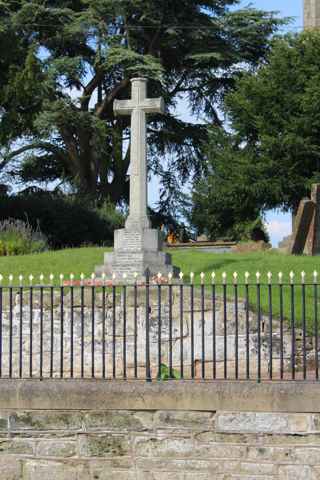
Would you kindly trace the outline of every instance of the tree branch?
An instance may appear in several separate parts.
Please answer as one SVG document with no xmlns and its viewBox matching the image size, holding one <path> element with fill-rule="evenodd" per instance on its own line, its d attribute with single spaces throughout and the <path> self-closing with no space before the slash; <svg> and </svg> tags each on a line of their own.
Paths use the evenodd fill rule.
<svg viewBox="0 0 320 480">
<path fill-rule="evenodd" d="M 97 115 L 100 119 L 113 102 L 121 91 L 129 85 L 129 79 L 123 79 L 112 91 L 109 95 L 106 96 L 102 104 L 98 106 L 97 105 L 96 112 Z"/>
<path fill-rule="evenodd" d="M 159 27 L 155 33 L 149 45 L 147 52 L 150 55 L 154 54 L 154 46 L 157 41 L 159 38 L 162 26 L 162 21 Z"/>
<path fill-rule="evenodd" d="M 96 73 L 96 74 L 85 87 L 84 90 L 83 94 L 80 101 L 81 101 L 81 109 L 85 111 L 88 110 L 90 100 L 92 95 L 94 91 L 99 85 L 100 83 L 103 79 L 103 73 L 100 71 Z"/>
<path fill-rule="evenodd" d="M 77 174 L 78 164 L 78 155 L 77 146 L 74 139 L 71 134 L 70 134 L 66 128 L 61 128 L 60 131 L 61 136 L 64 142 L 68 152 L 70 160 L 71 160 L 71 166 L 73 167 L 73 171 Z"/>
<path fill-rule="evenodd" d="M 48 142 L 37 142 L 30 144 L 22 147 L 8 154 L 3 156 L 3 160 L 0 164 L 0 171 L 2 171 L 9 162 L 14 158 L 28 151 L 33 150 L 39 149 L 40 150 L 47 150 L 52 152 L 61 157 L 63 156 L 61 152 L 60 148 Z"/>
<path fill-rule="evenodd" d="M 218 113 L 214 107 L 212 107 L 212 111 L 211 114 L 213 115 L 214 119 L 215 122 L 217 126 L 222 127 L 223 125 L 223 123 L 220 119 Z"/>
<path fill-rule="evenodd" d="M 190 91 L 190 89 L 182 89 L 181 91 L 181 87 L 184 82 L 185 81 L 187 76 L 187 72 L 184 72 L 174 88 L 170 93 L 169 91 L 169 95 L 171 98 L 175 96 L 178 92 L 185 91 Z"/>
<path fill-rule="evenodd" d="M 10 160 L 15 157 L 29 150 L 33 150 L 38 149 L 48 150 L 61 155 L 61 152 L 59 148 L 54 145 L 49 143 L 50 142 L 34 142 L 36 143 L 29 144 L 8 154 L 4 156 L 4 160 Z"/>
</svg>

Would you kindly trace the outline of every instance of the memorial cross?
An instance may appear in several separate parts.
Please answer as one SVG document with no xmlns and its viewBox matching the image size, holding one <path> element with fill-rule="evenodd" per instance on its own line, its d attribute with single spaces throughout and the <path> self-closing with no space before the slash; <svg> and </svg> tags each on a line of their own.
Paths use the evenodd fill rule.
<svg viewBox="0 0 320 480">
<path fill-rule="evenodd" d="M 147 141 L 146 122 L 146 114 L 159 113 L 164 113 L 164 102 L 162 98 L 147 98 L 147 79 L 143 78 L 134 78 L 131 80 L 132 88 L 131 100 L 114 100 L 114 114 L 131 116 L 130 167 L 130 192 L 129 215 L 126 224 L 126 228 L 133 229 L 145 229 L 150 228 L 150 223 L 147 211 Z"/>
</svg>

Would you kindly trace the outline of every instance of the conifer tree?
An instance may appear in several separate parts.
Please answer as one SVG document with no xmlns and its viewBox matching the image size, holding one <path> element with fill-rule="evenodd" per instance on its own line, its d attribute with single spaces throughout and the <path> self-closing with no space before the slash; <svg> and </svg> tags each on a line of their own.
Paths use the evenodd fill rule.
<svg viewBox="0 0 320 480">
<path fill-rule="evenodd" d="M 130 94 L 130 78 L 138 75 L 149 77 L 149 95 L 164 96 L 168 111 L 165 116 L 152 116 L 149 124 L 150 168 L 162 178 L 169 195 L 162 197 L 164 205 L 181 184 L 202 172 L 204 160 L 201 148 L 207 137 L 206 126 L 184 122 L 172 113 L 180 97 L 184 98 L 191 112 L 205 117 L 214 125 L 222 124 L 217 108 L 223 97 L 232 87 L 240 69 L 255 67 L 268 51 L 270 38 L 281 22 L 269 13 L 252 9 L 229 9 L 238 5 L 235 0 L 0 0 L 0 154 L 0 169 L 2 174 L 29 184 L 45 184 L 53 181 L 61 183 L 65 189 L 93 199 L 111 199 L 115 204 L 128 198 L 127 172 L 130 161 L 128 148 L 129 118 L 115 118 L 113 114 L 114 98 L 128 98 Z"/>
</svg>

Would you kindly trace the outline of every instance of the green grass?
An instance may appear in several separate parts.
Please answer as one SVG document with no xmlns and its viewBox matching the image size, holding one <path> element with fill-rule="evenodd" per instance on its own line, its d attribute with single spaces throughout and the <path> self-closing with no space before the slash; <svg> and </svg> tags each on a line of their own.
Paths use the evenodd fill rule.
<svg viewBox="0 0 320 480">
<path fill-rule="evenodd" d="M 111 249 L 105 248 L 89 247 L 87 248 L 78 248 L 55 251 L 50 251 L 38 254 L 26 255 L 21 256 L 3 257 L 0 258 L 0 272 L 4 277 L 4 282 L 6 283 L 10 274 L 14 275 L 16 282 L 19 275 L 23 275 L 26 280 L 31 273 L 37 279 L 42 273 L 47 279 L 51 273 L 58 278 L 61 273 L 67 276 L 71 273 L 79 277 L 82 272 L 88 277 L 94 271 L 94 267 L 103 263 L 103 253 Z"/>
<path fill-rule="evenodd" d="M 260 271 L 262 283 L 267 281 L 267 274 L 270 270 L 273 274 L 273 281 L 277 283 L 277 273 L 282 270 L 284 281 L 289 281 L 289 274 L 292 269 L 296 275 L 295 280 L 300 282 L 300 272 L 305 271 L 307 275 L 306 279 L 312 281 L 312 272 L 318 269 L 320 278 L 320 257 L 294 256 L 285 255 L 275 252 L 270 252 L 243 254 L 226 253 L 222 254 L 207 253 L 195 248 L 193 249 L 181 249 L 169 250 L 173 258 L 173 263 L 181 268 L 187 278 L 191 271 L 195 273 L 196 282 L 200 281 L 199 273 L 204 272 L 206 276 L 207 282 L 211 283 L 211 273 L 215 271 L 217 282 L 222 282 L 222 272 L 226 272 L 228 281 L 231 282 L 233 272 L 238 272 L 239 282 L 244 281 L 244 275 L 246 271 L 251 272 L 250 281 L 255 283 L 255 272 Z M 0 257 L 0 272 L 5 278 L 12 274 L 16 277 L 21 274 L 25 276 L 32 274 L 36 277 L 41 274 L 48 275 L 52 273 L 58 276 L 61 273 L 68 276 L 71 272 L 76 275 L 84 274 L 89 276 L 94 270 L 95 266 L 103 263 L 103 253 L 111 250 L 104 247 L 87 247 L 45 252 L 40 254 L 6 257 Z"/>
<path fill-rule="evenodd" d="M 302 325 L 302 298 L 301 275 L 302 270 L 306 273 L 306 284 L 305 288 L 306 300 L 306 318 L 308 331 L 312 331 L 314 327 L 314 297 L 313 274 L 315 270 L 319 270 L 319 282 L 320 280 L 320 257 L 298 256 L 290 256 L 273 251 L 260 253 L 240 254 L 229 253 L 223 254 L 213 254 L 196 251 L 179 250 L 174 253 L 174 263 L 179 265 L 185 273 L 195 272 L 198 284 L 200 272 L 205 272 L 208 284 L 211 280 L 211 273 L 215 271 L 217 284 L 222 282 L 222 273 L 226 271 L 228 284 L 233 282 L 233 272 L 238 272 L 238 282 L 243 284 L 246 270 L 250 273 L 249 284 L 256 284 L 256 271 L 261 272 L 261 308 L 263 313 L 268 314 L 269 310 L 269 296 L 267 282 L 267 272 L 273 273 L 272 284 L 278 284 L 278 273 L 283 272 L 283 296 L 284 302 L 283 307 L 284 319 L 291 320 L 291 298 L 290 279 L 289 275 L 292 270 L 295 274 L 294 301 L 295 323 L 298 327 Z M 273 315 L 280 316 L 280 289 L 275 285 L 272 289 L 272 297 Z M 252 310 L 257 310 L 257 290 L 255 286 L 251 286 L 249 299 Z M 239 286 L 239 298 L 244 298 L 245 290 L 243 286 Z M 228 289 L 228 297 L 232 299 L 234 292 L 231 285 Z M 217 294 L 222 293 L 221 287 L 217 287 Z M 319 301 L 320 299 L 320 286 L 319 289 Z M 320 313 L 320 305 L 318 307 Z"/>
<path fill-rule="evenodd" d="M 261 283 L 267 282 L 267 274 L 269 271 L 273 273 L 273 282 L 278 282 L 277 274 L 281 271 L 283 274 L 283 281 L 289 281 L 289 274 L 291 271 L 295 272 L 295 280 L 300 282 L 301 272 L 305 270 L 306 276 L 306 280 L 313 281 L 313 271 L 319 269 L 319 280 L 320 278 L 320 257 L 296 256 L 291 256 L 279 253 L 275 251 L 257 253 L 241 254 L 235 253 L 215 254 L 203 252 L 196 249 L 188 250 L 180 250 L 173 251 L 173 257 L 174 263 L 180 267 L 185 274 L 189 274 L 192 270 L 198 276 L 203 271 L 206 275 L 207 281 L 211 282 L 211 274 L 214 270 L 216 274 L 217 282 L 222 281 L 222 273 L 226 271 L 228 283 L 233 281 L 232 276 L 234 272 L 238 273 L 238 282 L 244 282 L 244 275 L 247 270 L 250 274 L 250 282 L 256 282 L 255 274 L 258 270 L 261 274 Z"/>
<path fill-rule="evenodd" d="M 295 287 L 295 309 L 297 325 L 301 324 L 302 302 L 300 280 L 302 271 L 306 271 L 306 283 L 312 283 L 313 279 L 312 275 L 314 270 L 319 270 L 319 281 L 320 279 L 320 257 L 296 257 L 273 252 L 242 254 L 227 253 L 223 254 L 216 254 L 204 252 L 197 249 L 183 249 L 179 250 L 170 250 L 175 265 L 179 266 L 184 273 L 186 283 L 191 270 L 195 275 L 195 283 L 199 283 L 201 271 L 206 274 L 206 282 L 210 284 L 212 271 L 216 272 L 216 282 L 221 283 L 223 271 L 227 273 L 227 283 L 232 283 L 233 272 L 238 272 L 238 283 L 244 282 L 244 275 L 246 271 L 250 272 L 250 283 L 256 283 L 255 274 L 258 270 L 261 274 L 261 283 L 266 284 L 268 271 L 273 272 L 273 284 L 278 282 L 278 272 L 283 271 L 283 282 L 288 284 L 290 270 L 295 272 L 295 282 L 300 285 Z M 60 272 L 67 276 L 71 273 L 79 277 L 83 272 L 87 277 L 94 271 L 94 267 L 103 263 L 103 253 L 109 249 L 91 247 L 85 248 L 69 249 L 32 255 L 0 258 L 0 272 L 4 277 L 4 284 L 8 284 L 8 275 L 13 274 L 15 279 L 14 283 L 18 285 L 18 277 L 21 273 L 27 282 L 27 278 L 31 273 L 37 279 L 41 273 L 48 278 L 51 273 L 55 274 L 57 282 Z M 314 316 L 314 308 L 313 285 L 306 285 L 306 313 L 309 329 L 312 325 Z M 284 286 L 284 312 L 286 318 L 290 319 L 290 287 Z M 261 305 L 264 312 L 268 312 L 268 290 L 266 285 L 261 285 Z M 273 313 L 279 315 L 279 290 L 276 286 L 273 290 Z M 252 287 L 250 291 L 250 303 L 253 308 L 257 307 L 256 288 Z M 239 296 L 244 297 L 244 288 L 239 286 Z M 232 287 L 228 287 L 228 294 L 231 298 L 233 294 Z M 222 291 L 219 286 L 218 292 Z"/>
</svg>

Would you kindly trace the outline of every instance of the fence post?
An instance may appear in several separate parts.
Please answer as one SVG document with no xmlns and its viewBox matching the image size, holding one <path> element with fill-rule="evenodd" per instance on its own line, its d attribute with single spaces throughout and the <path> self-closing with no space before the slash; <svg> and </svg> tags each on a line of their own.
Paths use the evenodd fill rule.
<svg viewBox="0 0 320 480">
<path fill-rule="evenodd" d="M 150 358 L 150 271 L 148 268 L 146 271 L 146 379 L 147 383 L 152 381 L 151 377 Z"/>
</svg>

